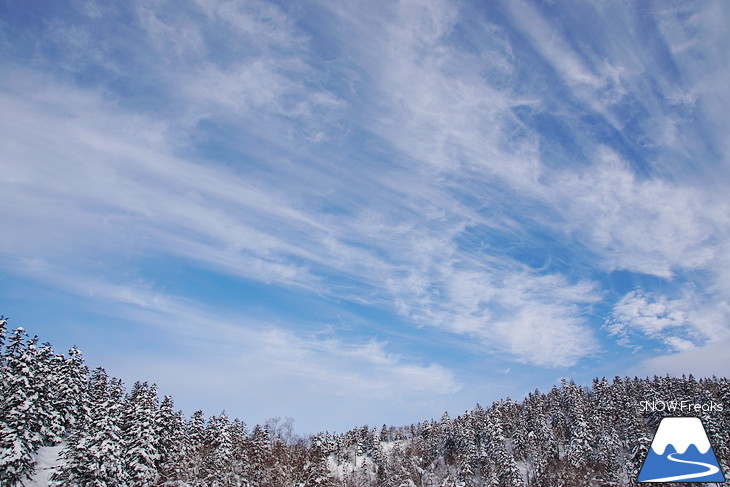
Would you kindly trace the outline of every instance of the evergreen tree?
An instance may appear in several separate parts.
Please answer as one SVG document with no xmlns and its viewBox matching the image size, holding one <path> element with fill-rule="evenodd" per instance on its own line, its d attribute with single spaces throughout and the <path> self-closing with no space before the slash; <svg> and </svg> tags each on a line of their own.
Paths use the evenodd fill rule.
<svg viewBox="0 0 730 487">
<path fill-rule="evenodd" d="M 493 474 L 490 485 L 494 487 L 518 487 L 523 485 L 520 473 L 513 456 L 507 445 L 508 439 L 506 433 L 509 428 L 509 424 L 505 420 L 507 419 L 509 410 L 512 409 L 513 404 L 509 399 L 504 401 L 499 401 L 487 412 L 488 424 L 488 429 L 490 432 L 489 450 L 491 453 L 494 466 Z"/>
<path fill-rule="evenodd" d="M 597 478 L 608 484 L 618 484 L 620 480 L 621 466 L 619 462 L 621 451 L 620 439 L 615 425 L 618 419 L 616 394 L 614 389 L 605 378 L 600 380 L 594 379 L 590 408 L 592 418 L 590 422 L 593 431 L 592 435 L 595 469 Z"/>
<path fill-rule="evenodd" d="M 389 437 L 389 431 L 386 425 L 384 423 L 383 425 L 380 434 L 380 438 L 379 438 L 381 443 L 391 441 Z"/>
<path fill-rule="evenodd" d="M 301 487 L 333 487 L 337 485 L 330 471 L 327 463 L 326 442 L 319 434 L 312 438 L 310 448 L 307 449 L 307 454 L 306 461 L 302 469 L 301 481 L 300 483 Z"/>
<path fill-rule="evenodd" d="M 126 400 L 124 406 L 123 436 L 124 452 L 124 465 L 130 487 L 143 487 L 152 484 L 158 478 L 157 465 L 160 457 L 158 449 L 159 445 L 159 439 L 156 435 L 157 427 L 155 420 L 157 416 L 158 403 L 156 384 L 151 386 L 146 382 L 142 383 L 136 382 Z"/>
<path fill-rule="evenodd" d="M 5 365 L 4 382 L 2 388 L 3 394 L 0 405 L 0 484 L 9 486 L 18 485 L 25 479 L 29 479 L 34 471 L 34 454 L 42 443 L 41 431 L 41 415 L 38 409 L 39 398 L 35 374 L 37 365 L 32 362 L 36 359 L 35 348 L 37 338 L 26 342 L 27 335 L 21 326 L 11 334 L 4 359 Z"/>
<path fill-rule="evenodd" d="M 72 436 L 60 456 L 64 461 L 51 477 L 51 485 L 59 487 L 71 485 L 89 486 L 122 487 L 128 485 L 128 479 L 124 466 L 124 447 L 122 433 L 124 388 L 120 380 L 109 379 L 104 368 L 96 368 L 89 379 L 89 390 L 90 408 L 88 416 L 84 422 Z"/>
<path fill-rule="evenodd" d="M 162 485 L 171 485 L 182 481 L 185 477 L 184 473 L 186 452 L 189 441 L 186 435 L 184 419 L 180 411 L 174 411 L 174 403 L 171 396 L 166 394 L 156 412 L 154 423 L 159 455 L 157 469 L 159 476 L 158 483 Z"/>
<path fill-rule="evenodd" d="M 240 485 L 249 485 L 250 465 L 248 454 L 250 440 L 247 433 L 245 423 L 236 418 L 231 424 L 230 433 L 233 450 L 232 457 L 232 469 L 237 477 Z"/>
<path fill-rule="evenodd" d="M 10 394 L 10 380 L 9 371 L 7 368 L 7 363 L 5 349 L 5 341 L 7 330 L 7 320 L 4 316 L 0 315 L 0 431 L 4 430 L 6 423 L 5 414 L 7 407 L 5 403 L 6 399 Z M 0 444 L 0 448 L 4 448 L 1 442 Z M 4 454 L 0 451 L 0 456 Z"/>
<path fill-rule="evenodd" d="M 581 469 L 587 466 L 593 453 L 592 448 L 593 442 L 590 436 L 590 430 L 588 422 L 586 419 L 586 411 L 585 396 L 583 392 L 572 380 L 570 384 L 565 385 L 561 388 L 563 407 L 567 421 L 568 431 L 568 442 L 566 452 L 566 457 L 573 467 L 577 469 Z"/>
<path fill-rule="evenodd" d="M 89 413 L 88 390 L 88 370 L 81 353 L 76 347 L 72 347 L 69 351 L 67 359 L 59 354 L 54 362 L 54 376 L 59 378 L 56 384 L 56 393 L 54 397 L 54 407 L 59 414 L 63 432 L 65 433 L 72 430 L 85 421 Z"/>
<path fill-rule="evenodd" d="M 4 397 L 4 391 L 3 387 L 5 386 L 6 378 L 5 380 L 6 368 L 5 345 L 5 340 L 7 332 L 7 328 L 8 320 L 2 315 L 0 315 L 0 394 L 2 394 L 0 397 Z"/>
<path fill-rule="evenodd" d="M 213 486 L 225 486 L 234 485 L 242 472 L 238 471 L 235 467 L 233 436 L 231 425 L 224 411 L 220 416 L 214 416 L 209 419 L 206 430 L 206 443 L 210 446 L 206 449 L 207 454 L 203 460 L 203 476 L 206 485 Z"/>
<path fill-rule="evenodd" d="M 62 356 L 54 354 L 50 344 L 46 342 L 42 348 L 28 350 L 32 355 L 31 363 L 34 364 L 35 370 L 33 384 L 37 401 L 35 406 L 38 417 L 38 423 L 41 440 L 44 445 L 51 445 L 59 442 L 66 431 L 65 421 L 58 407 L 58 397 L 60 388 L 65 382 L 66 378 L 60 366 L 64 359 Z"/>
<path fill-rule="evenodd" d="M 184 453 L 183 472 L 183 476 L 186 482 L 192 485 L 202 485 L 203 475 L 203 460 L 206 455 L 206 449 L 205 418 L 202 410 L 197 410 L 193 414 L 187 424 L 184 437 L 186 441 L 185 446 L 180 450 Z"/>
<path fill-rule="evenodd" d="M 265 485 L 269 477 L 267 473 L 271 458 L 269 434 L 267 430 L 256 424 L 252 432 L 250 446 L 250 451 L 248 456 L 250 464 L 250 481 L 252 485 Z"/>
</svg>

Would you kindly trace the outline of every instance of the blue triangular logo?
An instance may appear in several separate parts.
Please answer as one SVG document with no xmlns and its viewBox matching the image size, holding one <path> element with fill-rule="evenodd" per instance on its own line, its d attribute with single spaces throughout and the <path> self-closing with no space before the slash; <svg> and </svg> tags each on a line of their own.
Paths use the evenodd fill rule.
<svg viewBox="0 0 730 487">
<path fill-rule="evenodd" d="M 638 482 L 684 482 L 689 483 L 724 482 L 725 479 L 712 448 L 701 420 L 695 417 L 668 417 L 662 419 L 639 475 Z"/>
</svg>

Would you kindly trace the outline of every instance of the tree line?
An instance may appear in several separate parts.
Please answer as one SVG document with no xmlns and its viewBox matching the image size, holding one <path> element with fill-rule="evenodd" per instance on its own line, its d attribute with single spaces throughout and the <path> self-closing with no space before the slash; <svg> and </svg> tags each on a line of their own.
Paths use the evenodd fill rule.
<svg viewBox="0 0 730 487">
<path fill-rule="evenodd" d="M 595 379 L 589 388 L 565 381 L 544 394 L 536 390 L 519 402 L 506 398 L 484 409 L 480 405 L 452 419 L 450 415 L 405 426 L 362 426 L 343 433 L 324 432 L 304 439 L 292 434 L 292 419 L 282 423 L 278 418 L 250 429 L 240 419 L 231 419 L 224 413 L 208 417 L 200 410 L 187 417 L 174 407 L 172 396 L 159 398 L 156 385 L 138 381 L 128 390 L 102 368 L 89 369 L 75 346 L 65 355 L 55 353 L 50 345 L 28 335 L 21 326 L 8 333 L 6 318 L 0 319 L 0 486 L 19 486 L 34 475 L 36 454 L 41 447 L 62 444 L 61 460 L 51 476 L 51 486 L 155 486 L 159 487 L 228 486 L 407 486 L 498 487 L 621 486 L 638 485 L 635 481 L 660 420 L 666 416 L 699 416 L 703 421 L 723 472 L 730 466 L 730 382 L 725 378 L 672 377 Z M 700 405 L 699 408 L 667 409 L 672 404 Z"/>
</svg>

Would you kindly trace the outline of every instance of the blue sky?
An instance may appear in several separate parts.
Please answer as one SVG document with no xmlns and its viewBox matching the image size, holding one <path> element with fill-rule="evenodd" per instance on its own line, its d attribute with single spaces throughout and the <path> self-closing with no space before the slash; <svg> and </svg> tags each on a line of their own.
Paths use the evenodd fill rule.
<svg viewBox="0 0 730 487">
<path fill-rule="evenodd" d="M 465 410 L 507 396 L 518 399 L 536 388 L 545 390 L 565 376 L 587 384 L 595 376 L 674 374 L 730 374 L 730 117 L 730 5 L 726 2 L 483 2 L 434 0 L 310 2 L 221 1 L 27 2 L 0 1 L 0 239 L 1 312 L 61 350 L 78 344 L 91 366 L 101 365 L 127 382 L 152 380 L 188 414 L 201 407 L 208 414 L 227 413 L 254 424 L 274 415 L 295 417 L 299 431 L 343 430 L 364 424 L 404 424 Z"/>
</svg>

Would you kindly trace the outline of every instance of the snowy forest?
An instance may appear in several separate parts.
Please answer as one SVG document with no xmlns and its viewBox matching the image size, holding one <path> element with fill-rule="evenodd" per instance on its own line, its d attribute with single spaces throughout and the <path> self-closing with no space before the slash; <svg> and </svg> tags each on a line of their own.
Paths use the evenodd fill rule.
<svg viewBox="0 0 730 487">
<path fill-rule="evenodd" d="M 730 463 L 730 399 L 730 384 L 726 378 L 669 377 L 596 379 L 588 388 L 565 381 L 545 393 L 536 390 L 519 402 L 506 398 L 484 408 L 479 405 L 455 418 L 446 413 L 441 417 L 404 426 L 365 425 L 343 433 L 324 432 L 303 439 L 292 432 L 292 420 L 275 419 L 250 428 L 240 419 L 230 419 L 224 412 L 207 418 L 201 410 L 188 417 L 176 410 L 171 396 L 159 398 L 155 385 L 137 381 L 128 391 L 120 380 L 110 377 L 103 368 L 88 369 L 79 350 L 72 348 L 65 356 L 19 327 L 9 332 L 7 319 L 0 317 L 0 486 L 25 486 L 34 475 L 36 456 L 41 448 L 61 444 L 60 458 L 50 477 L 50 486 L 505 486 L 613 486 L 638 485 L 635 481 L 662 416 L 700 416 L 724 473 Z M 692 404 L 715 405 L 699 411 L 653 410 L 641 406 L 656 400 L 687 401 Z"/>
</svg>

